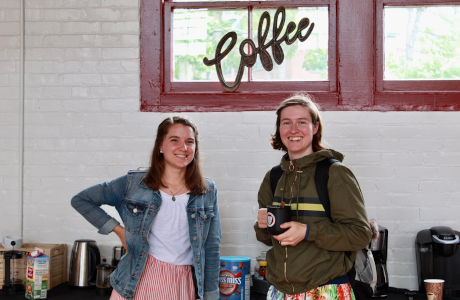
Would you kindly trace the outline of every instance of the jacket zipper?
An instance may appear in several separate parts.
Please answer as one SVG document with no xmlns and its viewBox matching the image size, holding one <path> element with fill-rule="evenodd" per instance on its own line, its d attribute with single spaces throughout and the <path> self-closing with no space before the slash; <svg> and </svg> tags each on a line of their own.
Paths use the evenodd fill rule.
<svg viewBox="0 0 460 300">
<path fill-rule="evenodd" d="M 287 278 L 287 268 L 288 252 L 288 248 L 289 247 L 285 246 L 285 252 L 284 273 L 285 280 L 291 285 L 293 294 L 295 294 L 295 290 L 294 286 Z M 293 182 L 291 186 L 291 199 L 289 205 L 292 201 L 294 197 L 293 192 L 293 188 L 297 180 L 297 175 L 300 174 L 304 172 L 298 169 L 295 173 L 295 177 Z M 296 169 L 291 159 L 289 169 L 291 171 L 295 171 L 295 169 Z M 299 192 L 298 190 L 297 197 L 297 220 L 298 218 L 298 198 Z M 299 176 L 299 181 L 298 186 L 300 191 L 300 175 Z M 284 201 L 284 189 L 283 192 L 283 196 L 282 201 Z M 285 186 L 286 184 L 286 179 L 287 175 L 286 174 L 285 181 Z"/>
<path fill-rule="evenodd" d="M 294 291 L 294 286 L 287 278 L 287 267 L 288 251 L 287 246 L 285 246 L 285 251 L 286 255 L 284 265 L 284 275 L 286 282 L 288 282 L 290 285 L 291 283 L 293 294 L 295 294 Z"/>
</svg>

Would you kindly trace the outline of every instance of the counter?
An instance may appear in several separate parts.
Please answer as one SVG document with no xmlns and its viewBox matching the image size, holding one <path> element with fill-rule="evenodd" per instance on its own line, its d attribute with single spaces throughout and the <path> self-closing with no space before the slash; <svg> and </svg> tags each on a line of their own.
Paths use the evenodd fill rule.
<svg viewBox="0 0 460 300">
<path fill-rule="evenodd" d="M 108 300 L 111 296 L 98 296 L 94 289 L 86 290 L 70 288 L 67 283 L 64 283 L 59 285 L 48 291 L 48 295 L 47 299 L 56 300 L 79 300 L 83 299 L 88 300 Z M 407 290 L 403 289 L 390 288 L 389 290 L 388 297 L 379 299 L 386 300 L 408 300 L 404 294 Z M 25 299 L 24 294 L 16 295 L 5 295 L 0 293 L 0 300 L 21 300 Z M 251 296 L 251 300 L 266 300 L 266 295 L 256 293 L 252 291 Z M 426 300 L 426 296 L 421 293 L 417 293 L 414 300 Z M 460 298 L 452 297 L 444 297 L 444 300 L 459 300 Z M 380 298 L 375 298 L 373 299 L 377 300 Z"/>
</svg>

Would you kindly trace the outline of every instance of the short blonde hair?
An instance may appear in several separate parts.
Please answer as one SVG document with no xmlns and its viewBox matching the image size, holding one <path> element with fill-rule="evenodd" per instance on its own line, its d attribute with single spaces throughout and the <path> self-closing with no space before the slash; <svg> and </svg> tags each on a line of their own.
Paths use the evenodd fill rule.
<svg viewBox="0 0 460 300">
<path fill-rule="evenodd" d="M 282 142 L 280 135 L 280 118 L 282 110 L 289 106 L 293 106 L 297 105 L 305 107 L 310 111 L 310 115 L 314 126 L 318 125 L 318 131 L 314 134 L 312 144 L 313 151 L 315 152 L 327 148 L 321 144 L 322 136 L 322 123 L 319 109 L 317 104 L 313 100 L 311 96 L 305 93 L 301 93 L 299 94 L 295 94 L 287 99 L 281 102 L 276 112 L 277 116 L 276 125 L 276 130 L 275 134 L 271 138 L 271 143 L 272 147 L 276 150 L 281 150 L 287 152 L 287 148 Z"/>
</svg>

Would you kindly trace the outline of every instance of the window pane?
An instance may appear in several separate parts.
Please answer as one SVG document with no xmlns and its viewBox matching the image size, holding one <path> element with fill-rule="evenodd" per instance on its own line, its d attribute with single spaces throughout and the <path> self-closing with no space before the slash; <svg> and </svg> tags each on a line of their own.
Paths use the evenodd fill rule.
<svg viewBox="0 0 460 300">
<path fill-rule="evenodd" d="M 173 13 L 173 52 L 174 80 L 179 81 L 207 80 L 214 81 L 218 81 L 218 79 L 215 66 L 206 66 L 203 62 L 203 58 L 214 59 L 215 55 L 215 50 L 219 42 L 226 33 L 233 31 L 237 33 L 237 42 L 232 50 L 221 62 L 223 74 L 226 81 L 232 82 L 235 80 L 240 62 L 239 45 L 241 41 L 247 38 L 248 28 L 247 9 L 176 9 Z M 229 38 L 222 48 L 221 53 L 225 50 L 230 43 Z M 242 81 L 247 81 L 247 76 L 243 76 Z"/>
<path fill-rule="evenodd" d="M 279 36 L 284 35 L 288 22 L 293 21 L 297 26 L 302 18 L 309 18 L 310 24 L 314 22 L 314 28 L 310 36 L 303 42 L 297 41 L 291 45 L 281 44 L 284 54 L 284 61 L 279 65 L 273 61 L 274 66 L 272 71 L 268 72 L 263 68 L 259 57 L 256 64 L 253 69 L 253 77 L 254 81 L 273 80 L 311 81 L 328 80 L 328 28 L 329 24 L 327 7 L 303 7 L 301 8 L 286 8 L 286 18 L 283 30 Z M 257 47 L 258 24 L 261 16 L 265 9 L 258 9 L 254 11 L 253 23 L 254 39 Z M 272 36 L 274 17 L 276 10 L 268 10 L 271 17 L 271 22 L 269 34 L 267 37 L 267 41 L 271 40 Z M 307 30 L 305 29 L 301 32 L 305 34 Z M 269 52 L 272 56 L 272 50 L 268 49 Z M 289 34 L 290 38 L 294 33 Z M 278 21 L 280 23 L 280 16 Z"/>
<path fill-rule="evenodd" d="M 248 12 L 246 8 L 238 9 L 174 9 L 173 14 L 173 81 L 218 81 L 217 73 L 215 66 L 207 67 L 203 62 L 203 58 L 213 59 L 218 43 L 226 33 L 233 31 L 237 33 L 237 42 L 233 49 L 221 62 L 224 79 L 228 82 L 234 82 L 240 63 L 239 44 L 248 37 Z M 296 24 L 296 31 L 301 18 L 307 18 L 314 24 L 314 28 L 308 39 L 303 42 L 296 40 L 292 45 L 281 44 L 284 55 L 284 61 L 279 65 L 274 61 L 271 46 L 267 49 L 273 61 L 273 71 L 266 71 L 260 61 L 260 56 L 257 56 L 257 61 L 252 69 L 254 81 L 274 80 L 281 81 L 309 81 L 328 80 L 328 34 L 328 7 L 303 7 L 301 8 L 287 8 L 285 23 L 279 38 L 284 35 L 288 23 L 292 21 Z M 258 48 L 258 26 L 262 13 L 267 10 L 270 14 L 270 25 L 265 44 L 273 38 L 273 25 L 276 9 L 264 9 L 253 10 L 253 35 L 252 39 Z M 222 48 L 222 53 L 230 43 L 229 38 Z M 247 44 L 244 52 L 249 53 L 249 48 Z M 243 75 L 242 81 L 247 81 L 247 76 Z M 301 33 L 305 35 L 308 29 L 304 29 Z M 244 71 L 247 75 L 248 69 L 245 67 Z M 295 32 L 289 35 L 291 39 Z"/>
<path fill-rule="evenodd" d="M 440 6 L 384 7 L 384 54 L 385 64 L 384 79 L 390 80 L 407 79 L 460 79 L 460 6 Z"/>
</svg>

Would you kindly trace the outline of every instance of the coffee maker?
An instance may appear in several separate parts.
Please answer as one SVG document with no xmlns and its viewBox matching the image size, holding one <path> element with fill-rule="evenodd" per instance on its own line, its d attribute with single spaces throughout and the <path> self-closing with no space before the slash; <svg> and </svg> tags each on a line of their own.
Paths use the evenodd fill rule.
<svg viewBox="0 0 460 300">
<path fill-rule="evenodd" d="M 452 230 L 449 226 L 436 226 L 418 232 L 415 244 L 419 290 L 425 292 L 424 279 L 444 279 L 444 296 L 460 297 L 460 279 L 458 266 L 460 266 L 460 251 L 457 246 L 459 240 L 460 232 Z"/>
<path fill-rule="evenodd" d="M 389 284 L 387 268 L 386 266 L 388 249 L 388 231 L 385 227 L 378 225 L 379 237 L 371 241 L 371 248 L 374 260 L 376 266 L 377 276 L 377 282 L 372 297 L 387 297 L 387 293 Z"/>
<path fill-rule="evenodd" d="M 112 266 L 117 267 L 118 264 L 121 259 L 126 253 L 126 252 L 125 248 L 121 245 L 119 246 L 114 246 L 113 249 L 113 253 Z"/>
</svg>

